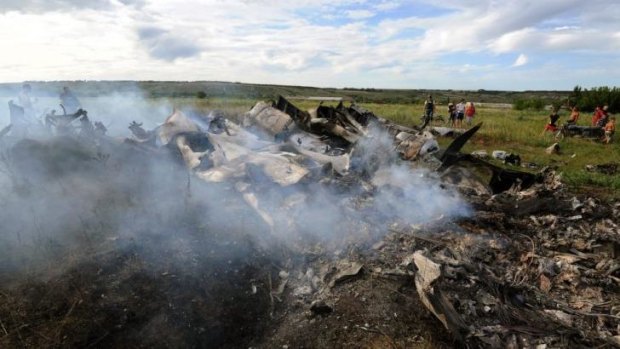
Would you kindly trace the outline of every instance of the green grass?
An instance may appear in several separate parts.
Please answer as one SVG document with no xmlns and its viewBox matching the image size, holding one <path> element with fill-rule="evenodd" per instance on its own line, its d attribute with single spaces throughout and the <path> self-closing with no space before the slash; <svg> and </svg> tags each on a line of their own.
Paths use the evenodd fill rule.
<svg viewBox="0 0 620 349">
<path fill-rule="evenodd" d="M 485 150 L 490 154 L 495 150 L 502 150 L 520 155 L 523 162 L 533 162 L 541 167 L 552 166 L 561 172 L 565 183 L 577 191 L 595 191 L 598 195 L 603 194 L 608 197 L 620 197 L 620 175 L 606 175 L 587 172 L 584 167 L 589 164 L 620 163 L 620 139 L 612 144 L 606 145 L 591 140 L 576 138 L 566 138 L 560 142 L 561 153 L 557 155 L 547 155 L 544 149 L 556 142 L 551 133 L 541 134 L 548 119 L 548 111 L 518 111 L 509 109 L 478 107 L 474 123 L 483 122 L 482 128 L 461 151 L 467 153 L 477 150 Z M 250 109 L 257 101 L 252 99 L 237 99 L 215 98 L 200 99 L 196 98 L 174 98 L 166 100 L 177 106 L 192 106 L 203 111 L 215 109 L 224 110 L 227 115 L 239 115 Z M 403 125 L 410 126 L 419 124 L 423 109 L 422 105 L 402 104 L 384 104 L 366 103 L 360 105 L 376 114 Z M 293 102 L 301 109 L 309 109 L 317 106 L 319 102 L 301 100 Z M 586 126 L 590 116 L 583 114 L 579 123 Z M 444 138 L 439 140 L 441 146 L 446 147 L 452 140 Z M 446 115 L 445 106 L 439 106 L 438 114 Z M 568 112 L 561 114 L 560 123 L 568 117 Z"/>
</svg>

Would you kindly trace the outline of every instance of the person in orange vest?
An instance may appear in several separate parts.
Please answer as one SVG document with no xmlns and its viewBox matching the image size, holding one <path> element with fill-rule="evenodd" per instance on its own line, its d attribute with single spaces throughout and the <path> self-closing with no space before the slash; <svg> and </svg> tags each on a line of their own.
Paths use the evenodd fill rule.
<svg viewBox="0 0 620 349">
<path fill-rule="evenodd" d="M 604 143 L 609 144 L 610 143 L 615 132 L 615 117 L 611 116 L 606 124 L 604 128 L 605 134 L 605 138 Z"/>
<path fill-rule="evenodd" d="M 465 109 L 466 123 L 471 126 L 472 120 L 476 112 L 475 107 L 473 102 L 468 102 L 466 105 Z"/>
</svg>

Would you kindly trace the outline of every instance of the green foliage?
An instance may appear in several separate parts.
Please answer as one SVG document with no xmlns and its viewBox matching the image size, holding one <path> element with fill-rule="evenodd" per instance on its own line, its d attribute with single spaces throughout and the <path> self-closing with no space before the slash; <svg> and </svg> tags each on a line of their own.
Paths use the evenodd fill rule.
<svg viewBox="0 0 620 349">
<path fill-rule="evenodd" d="M 613 189 L 615 191 L 620 190 L 620 175 L 613 175 L 613 176 L 597 173 L 588 172 L 584 170 L 580 170 L 578 171 L 568 171 L 564 174 L 563 178 L 566 183 L 572 186 L 580 187 L 584 186 L 591 187 L 596 187 Z"/>
<path fill-rule="evenodd" d="M 204 91 L 199 91 L 196 93 L 196 97 L 199 99 L 204 99 L 208 96 L 207 95 Z"/>
<path fill-rule="evenodd" d="M 548 132 L 542 133 L 544 126 L 548 120 L 548 111 L 520 111 L 512 109 L 482 106 L 478 107 L 474 122 L 482 121 L 483 125 L 479 132 L 466 144 L 462 151 L 468 153 L 477 150 L 486 150 L 490 155 L 494 149 L 520 154 L 523 162 L 531 162 L 537 164 L 539 170 L 545 166 L 551 166 L 561 172 L 566 184 L 574 190 L 596 190 L 609 196 L 620 197 L 620 174 L 610 176 L 585 171 L 585 166 L 591 164 L 620 163 L 620 139 L 613 144 L 605 145 L 596 141 L 578 138 L 566 138 L 560 141 L 561 153 L 557 155 L 547 155 L 544 150 L 556 141 L 553 134 Z M 363 104 L 364 107 L 386 118 L 407 126 L 420 124 L 421 105 L 383 104 Z M 439 138 L 440 146 L 445 149 L 453 139 L 447 138 Z M 568 113 L 560 110 L 560 122 L 568 117 Z M 587 120 L 580 120 L 580 124 L 585 125 Z"/>
<path fill-rule="evenodd" d="M 567 99 L 562 100 L 560 99 L 552 101 L 551 102 L 551 106 L 553 110 L 555 110 L 559 111 L 563 106 L 567 106 Z"/>
<path fill-rule="evenodd" d="M 545 105 L 545 101 L 539 98 L 532 98 L 530 99 L 519 99 L 514 101 L 513 104 L 513 108 L 520 111 L 525 110 L 532 110 L 539 111 L 544 109 Z"/>
<path fill-rule="evenodd" d="M 583 111 L 592 112 L 598 106 L 608 105 L 610 113 L 615 113 L 620 111 L 620 88 L 616 87 L 611 88 L 606 86 L 599 87 L 595 87 L 589 90 L 585 89 L 580 86 L 576 86 L 573 90 L 569 97 L 569 101 L 570 105 L 576 105 Z"/>
</svg>

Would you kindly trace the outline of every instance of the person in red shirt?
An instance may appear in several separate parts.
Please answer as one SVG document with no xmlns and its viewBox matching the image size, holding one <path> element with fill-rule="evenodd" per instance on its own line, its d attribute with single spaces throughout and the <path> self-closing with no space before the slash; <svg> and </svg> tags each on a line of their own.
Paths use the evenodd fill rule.
<svg viewBox="0 0 620 349">
<path fill-rule="evenodd" d="M 609 106 L 605 105 L 602 110 L 596 126 L 601 127 L 605 127 L 605 126 L 607 123 L 609 118 L 608 107 Z"/>
<path fill-rule="evenodd" d="M 592 126 L 596 126 L 598 125 L 600 120 L 605 117 L 606 113 L 603 108 L 599 105 L 600 106 L 597 106 L 594 112 L 592 119 Z"/>
<path fill-rule="evenodd" d="M 476 110 L 473 102 L 468 102 L 465 107 L 466 124 L 471 125 L 472 121 L 473 118 L 476 112 Z"/>
</svg>

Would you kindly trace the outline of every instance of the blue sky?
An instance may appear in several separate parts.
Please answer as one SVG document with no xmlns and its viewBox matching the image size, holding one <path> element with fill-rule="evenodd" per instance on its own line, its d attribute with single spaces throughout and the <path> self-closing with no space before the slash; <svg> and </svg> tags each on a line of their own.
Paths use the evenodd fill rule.
<svg viewBox="0 0 620 349">
<path fill-rule="evenodd" d="M 15 82 L 27 80 L 101 79 L 170 80 L 211 80 L 341 87 L 533 90 L 542 89 L 571 89 L 576 85 L 587 87 L 618 84 L 620 80 L 620 1 L 612 0 L 446 0 L 442 1 L 418 0 L 139 0 L 0 0 L 0 41 L 12 49 L 0 55 L 0 82 Z"/>
</svg>

